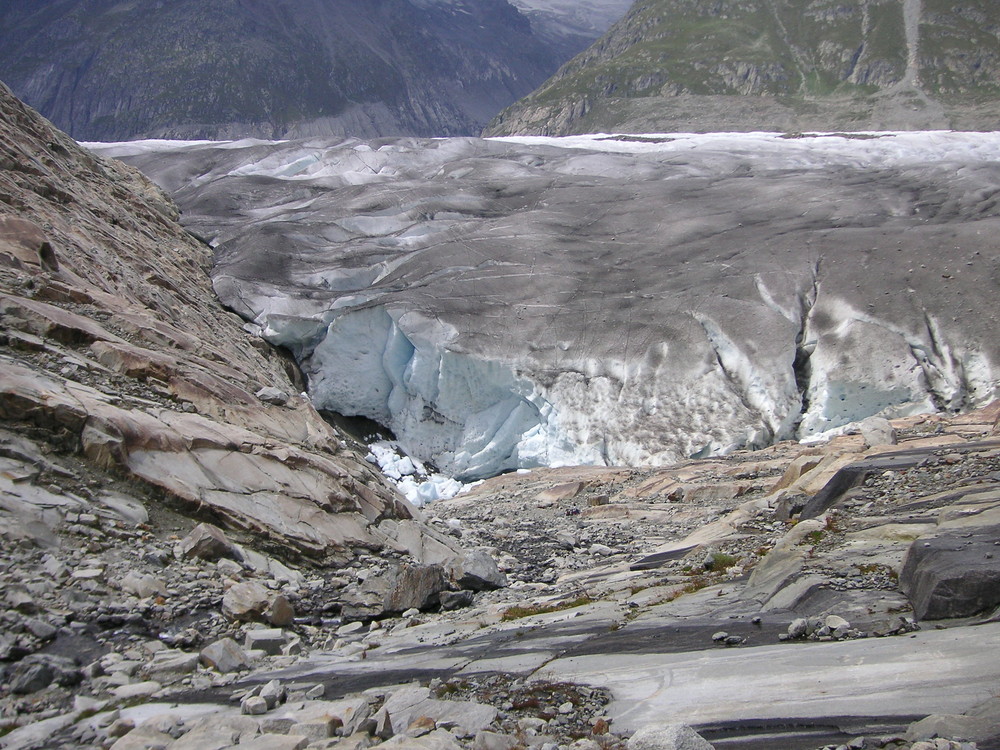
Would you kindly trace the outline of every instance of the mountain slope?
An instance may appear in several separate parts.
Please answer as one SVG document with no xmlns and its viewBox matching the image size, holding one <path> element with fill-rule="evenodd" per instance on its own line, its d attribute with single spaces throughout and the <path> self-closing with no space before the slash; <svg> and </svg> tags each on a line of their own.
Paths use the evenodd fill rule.
<svg viewBox="0 0 1000 750">
<path fill-rule="evenodd" d="M 1000 109 L 996 102 L 1000 89 L 1000 8 L 983 0 L 952 6 L 939 0 L 722 0 L 709 4 L 683 0 L 641 0 L 604 38 L 570 62 L 536 92 L 502 112 L 487 128 L 487 134 L 562 134 L 604 131 L 863 129 L 992 129 Z"/>
<path fill-rule="evenodd" d="M 223 0 L 209 4 L 188 0 L 152 4 L 111 0 L 10 0 L 0 11 L 0 76 L 21 97 L 77 139 L 108 140 L 145 136 L 194 138 L 240 136 L 279 137 L 318 134 L 384 135 L 389 134 L 447 135 L 477 132 L 499 109 L 530 91 L 555 70 L 562 58 L 535 35 L 528 20 L 504 0 L 340 0 Z"/>
</svg>

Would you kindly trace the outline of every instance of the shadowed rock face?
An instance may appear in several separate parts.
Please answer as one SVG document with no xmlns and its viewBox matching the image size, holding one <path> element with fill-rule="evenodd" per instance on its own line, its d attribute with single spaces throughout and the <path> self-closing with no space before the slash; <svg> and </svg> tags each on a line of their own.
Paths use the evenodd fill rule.
<svg viewBox="0 0 1000 750">
<path fill-rule="evenodd" d="M 217 243 L 214 285 L 225 303 L 258 326 L 266 339 L 292 348 L 308 376 L 310 396 L 322 408 L 372 417 L 392 428 L 406 449 L 461 477 L 473 478 L 525 466 L 583 463 L 654 464 L 823 432 L 871 415 L 960 409 L 988 401 L 997 390 L 997 259 L 991 243 L 1000 221 L 995 201 L 997 137 L 990 135 L 918 134 L 897 136 L 788 139 L 767 136 L 516 142 L 470 140 L 262 143 L 190 146 L 123 145 L 106 152 L 125 155 L 177 196 L 190 227 Z"/>
<path fill-rule="evenodd" d="M 109 140 L 136 137 L 281 137 L 347 133 L 358 136 L 475 134 L 501 109 L 537 86 L 572 53 L 558 51 L 534 32 L 528 20 L 504 0 L 276 0 L 222 0 L 210 4 L 189 0 L 160 3 L 120 3 L 107 0 L 9 0 L 0 9 L 0 76 L 19 96 L 78 139 Z"/>
</svg>

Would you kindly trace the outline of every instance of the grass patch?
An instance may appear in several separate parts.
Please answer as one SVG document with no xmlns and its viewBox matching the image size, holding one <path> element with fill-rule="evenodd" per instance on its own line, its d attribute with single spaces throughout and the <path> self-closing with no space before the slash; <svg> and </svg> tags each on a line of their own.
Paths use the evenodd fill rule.
<svg viewBox="0 0 1000 750">
<path fill-rule="evenodd" d="M 707 570 L 717 573 L 722 573 L 737 564 L 738 558 L 732 555 L 717 552 L 712 555 L 710 563 L 706 567 Z"/>
<path fill-rule="evenodd" d="M 544 614 L 566 610 L 592 603 L 594 601 L 590 596 L 584 595 L 576 599 L 549 605 L 528 605 L 524 606 L 518 605 L 508 608 L 501 617 L 502 621 L 511 621 L 540 614 Z"/>
</svg>

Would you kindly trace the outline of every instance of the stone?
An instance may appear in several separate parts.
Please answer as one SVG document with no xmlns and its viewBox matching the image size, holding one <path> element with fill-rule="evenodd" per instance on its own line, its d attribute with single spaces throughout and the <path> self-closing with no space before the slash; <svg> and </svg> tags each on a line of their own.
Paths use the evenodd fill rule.
<svg viewBox="0 0 1000 750">
<path fill-rule="evenodd" d="M 473 750 L 513 750 L 521 744 L 516 737 L 483 730 L 476 734 L 473 744 Z"/>
<path fill-rule="evenodd" d="M 265 700 L 269 710 L 274 708 L 280 704 L 285 702 L 287 698 L 287 689 L 283 686 L 279 680 L 271 680 L 263 685 L 259 692 L 259 696 Z"/>
<path fill-rule="evenodd" d="M 382 740 L 387 740 L 393 737 L 395 733 L 393 727 L 391 715 L 384 705 L 382 708 L 377 711 L 373 717 L 374 726 L 373 735 Z"/>
<path fill-rule="evenodd" d="M 269 710 L 267 702 L 265 699 L 257 695 L 250 695 L 241 700 L 241 713 L 248 715 L 263 715 Z"/>
<path fill-rule="evenodd" d="M 205 666 L 213 668 L 222 673 L 236 672 L 245 669 L 250 666 L 250 660 L 246 652 L 232 639 L 227 637 L 218 640 L 203 649 L 200 653 L 200 660 Z"/>
<path fill-rule="evenodd" d="M 1000 722 L 994 717 L 942 714 L 934 714 L 909 725 L 904 737 L 911 742 L 941 738 L 978 743 L 984 745 L 1000 736 Z"/>
<path fill-rule="evenodd" d="M 325 695 L 326 689 L 325 685 L 321 684 L 317 684 L 308 690 L 305 695 L 307 699 L 312 700 L 322 699 Z"/>
<path fill-rule="evenodd" d="M 310 740 L 308 737 L 291 734 L 287 735 L 269 734 L 265 734 L 245 742 L 241 742 L 239 746 L 239 750 L 301 750 L 310 744 Z"/>
<path fill-rule="evenodd" d="M 131 683 L 114 688 L 111 692 L 113 698 L 117 701 L 126 701 L 146 699 L 151 697 L 157 693 L 162 689 L 161 683 L 151 680 L 137 683 Z"/>
<path fill-rule="evenodd" d="M 26 618 L 24 621 L 24 626 L 32 635 L 41 640 L 46 641 L 50 640 L 56 636 L 58 632 L 57 628 L 44 620 L 37 618 Z"/>
<path fill-rule="evenodd" d="M 10 683 L 11 692 L 17 694 L 28 694 L 36 692 L 49 686 L 55 678 L 55 672 L 49 664 L 44 662 L 26 663 L 19 664 Z"/>
<path fill-rule="evenodd" d="M 202 523 L 194 528 L 177 546 L 178 557 L 187 558 L 198 558 L 206 560 L 217 560 L 221 558 L 241 559 L 235 547 L 222 530 L 212 524 Z"/>
<path fill-rule="evenodd" d="M 408 565 L 394 566 L 382 573 L 371 575 L 359 585 L 343 590 L 342 617 L 351 620 L 368 620 L 382 617 L 389 614 L 399 614 L 409 609 L 424 611 L 439 606 L 439 592 L 448 589 L 442 565 Z"/>
<path fill-rule="evenodd" d="M 467 590 L 454 592 L 448 591 L 444 591 L 439 594 L 439 599 L 442 611 L 451 611 L 471 606 L 474 604 L 474 592 Z"/>
<path fill-rule="evenodd" d="M 994 543 L 1000 536 L 1000 526 L 991 526 L 970 531 L 958 531 L 915 540 L 908 549 L 899 580 L 900 587 L 911 603 L 916 620 L 929 620 L 968 617 L 987 612 L 1000 605 L 1000 556 Z"/>
<path fill-rule="evenodd" d="M 294 618 L 294 611 L 286 597 L 270 590 L 253 580 L 232 585 L 223 597 L 222 606 L 222 613 L 230 619 L 240 621 L 265 621 L 278 626 L 290 624 Z"/>
<path fill-rule="evenodd" d="M 350 622 L 352 623 L 347 623 L 341 626 L 335 631 L 338 636 L 346 636 L 359 633 L 365 629 L 365 625 L 360 622 Z"/>
<path fill-rule="evenodd" d="M 497 708 L 472 701 L 445 701 L 431 698 L 429 688 L 406 687 L 395 691 L 386 701 L 383 707 L 388 711 L 394 724 L 403 727 L 408 726 L 415 719 L 422 716 L 431 718 L 440 726 L 453 725 L 453 732 L 460 737 L 474 737 L 476 733 L 489 727 L 497 716 Z"/>
<path fill-rule="evenodd" d="M 133 595 L 141 599 L 156 596 L 167 596 L 167 589 L 163 582 L 151 575 L 138 573 L 131 570 L 119 583 L 120 588 L 125 592 Z"/>
<path fill-rule="evenodd" d="M 169 746 L 170 750 L 227 750 L 240 741 L 241 732 L 232 728 L 224 721 L 209 721 L 203 720 Z"/>
<path fill-rule="evenodd" d="M 155 653 L 153 658 L 145 667 L 146 674 L 151 678 L 161 682 L 180 676 L 188 674 L 196 670 L 200 661 L 200 654 L 171 649 Z"/>
<path fill-rule="evenodd" d="M 873 416 L 861 421 L 858 426 L 867 446 L 872 447 L 896 445 L 898 441 L 896 431 L 890 422 L 883 417 Z"/>
<path fill-rule="evenodd" d="M 806 637 L 809 633 L 808 620 L 805 618 L 797 618 L 789 624 L 787 631 L 787 635 L 791 638 L 797 639 Z"/>
<path fill-rule="evenodd" d="M 553 538 L 563 549 L 570 550 L 574 549 L 579 543 L 578 537 L 570 531 L 562 529 L 555 532 Z"/>
<path fill-rule="evenodd" d="M 269 386 L 257 391 L 255 395 L 261 401 L 268 404 L 279 406 L 283 406 L 287 404 L 289 400 L 289 394 L 275 387 Z"/>
<path fill-rule="evenodd" d="M 246 631 L 244 642 L 244 648 L 248 650 L 260 650 L 269 655 L 280 655 L 284 646 L 288 641 L 288 636 L 282 628 L 256 628 Z"/>
<path fill-rule="evenodd" d="M 634 733 L 627 743 L 627 750 L 714 750 L 713 746 L 690 727 L 682 724 L 647 725 Z"/>
<path fill-rule="evenodd" d="M 156 750 L 170 747 L 174 741 L 174 737 L 155 728 L 144 724 L 120 738 L 111 746 L 111 750 Z"/>
<path fill-rule="evenodd" d="M 431 717 L 421 716 L 410 722 L 405 731 L 406 735 L 412 737 L 419 737 L 434 731 L 437 727 L 436 723 Z"/>
<path fill-rule="evenodd" d="M 583 482 L 570 482 L 555 486 L 540 493 L 537 497 L 538 502 L 544 504 L 549 504 L 562 502 L 573 499 L 584 489 L 585 485 Z"/>
<path fill-rule="evenodd" d="M 829 615 L 824 620 L 824 625 L 835 638 L 839 638 L 848 634 L 851 629 L 851 623 L 845 619 L 836 615 Z"/>
<path fill-rule="evenodd" d="M 507 587 L 507 578 L 499 569 L 495 560 L 485 550 L 477 549 L 469 552 L 462 558 L 449 566 L 449 574 L 456 585 L 463 589 L 469 589 L 475 591 L 483 591 Z"/>
</svg>

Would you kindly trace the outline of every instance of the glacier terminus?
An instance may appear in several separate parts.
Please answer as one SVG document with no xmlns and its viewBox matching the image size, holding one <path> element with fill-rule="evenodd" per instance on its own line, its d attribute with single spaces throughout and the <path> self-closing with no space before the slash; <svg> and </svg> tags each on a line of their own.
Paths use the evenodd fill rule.
<svg viewBox="0 0 1000 750">
<path fill-rule="evenodd" d="M 419 139 L 192 142 L 148 141 L 90 147 L 136 165 L 170 191 L 183 209 L 187 227 L 215 247 L 214 287 L 223 301 L 266 339 L 292 351 L 308 379 L 308 393 L 319 409 L 371 418 L 390 429 L 406 452 L 465 482 L 521 468 L 578 464 L 656 465 L 830 433 L 874 414 L 893 416 L 973 408 L 996 398 L 999 346 L 997 331 L 1000 133 L 932 132 L 782 135 L 771 133 Z"/>
</svg>

